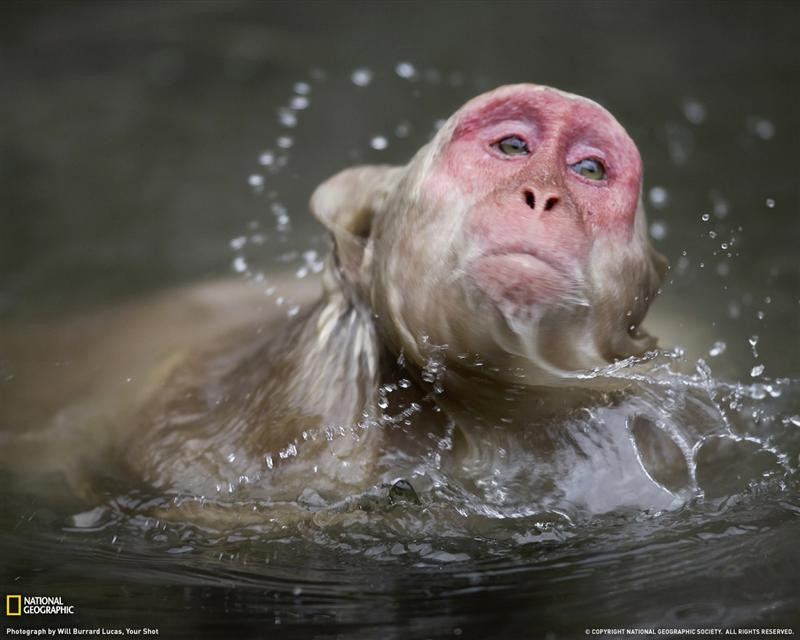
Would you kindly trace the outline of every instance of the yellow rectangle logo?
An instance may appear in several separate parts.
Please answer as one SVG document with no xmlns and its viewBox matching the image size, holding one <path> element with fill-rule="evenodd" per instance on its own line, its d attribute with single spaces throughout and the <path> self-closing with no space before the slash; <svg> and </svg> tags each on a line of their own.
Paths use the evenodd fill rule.
<svg viewBox="0 0 800 640">
<path fill-rule="evenodd" d="M 6 595 L 6 616 L 20 616 L 22 612 L 22 595 Z"/>
</svg>

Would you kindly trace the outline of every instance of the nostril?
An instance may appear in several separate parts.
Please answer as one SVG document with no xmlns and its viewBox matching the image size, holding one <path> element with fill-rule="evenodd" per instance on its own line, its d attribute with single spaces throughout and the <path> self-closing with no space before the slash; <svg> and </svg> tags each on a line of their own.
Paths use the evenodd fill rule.
<svg viewBox="0 0 800 640">
<path fill-rule="evenodd" d="M 551 197 L 546 200 L 544 208 L 545 211 L 550 211 L 558 202 L 558 198 L 556 197 Z"/>
<path fill-rule="evenodd" d="M 535 198 L 533 192 L 530 190 L 525 190 L 524 194 L 526 203 L 531 209 L 535 209 Z"/>
</svg>

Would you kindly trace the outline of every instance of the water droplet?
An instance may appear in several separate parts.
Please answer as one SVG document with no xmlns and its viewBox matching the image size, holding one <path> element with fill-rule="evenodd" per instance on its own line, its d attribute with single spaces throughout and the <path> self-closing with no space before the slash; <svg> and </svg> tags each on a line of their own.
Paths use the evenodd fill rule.
<svg viewBox="0 0 800 640">
<path fill-rule="evenodd" d="M 247 264 L 245 258 L 241 256 L 237 256 L 233 262 L 233 266 L 234 270 L 238 273 L 244 273 L 247 269 Z"/>
<path fill-rule="evenodd" d="M 280 124 L 286 127 L 295 127 L 298 121 L 297 116 L 291 111 L 287 109 L 280 109 L 279 112 L 279 120 Z"/>
<path fill-rule="evenodd" d="M 408 388 L 412 385 L 411 384 L 409 380 L 404 378 L 401 378 L 398 382 L 398 386 L 401 388 Z"/>
<path fill-rule="evenodd" d="M 233 250 L 239 250 L 246 244 L 247 240 L 247 236 L 240 236 L 232 239 L 229 244 Z"/>
<path fill-rule="evenodd" d="M 717 233 L 713 230 L 708 232 L 710 233 L 708 234 L 711 239 L 713 239 L 717 237 Z"/>
<path fill-rule="evenodd" d="M 263 166 L 269 166 L 273 164 L 275 159 L 273 151 L 264 151 L 259 157 L 259 163 Z"/>
<path fill-rule="evenodd" d="M 756 316 L 758 320 L 762 320 L 765 318 L 765 314 L 762 310 L 758 310 L 756 314 Z"/>
<path fill-rule="evenodd" d="M 248 177 L 248 184 L 255 189 L 259 190 L 263 189 L 264 179 L 262 175 L 257 174 L 253 174 Z"/>
<path fill-rule="evenodd" d="M 325 266 L 325 264 L 323 261 L 319 259 L 319 254 L 312 249 L 303 252 L 303 259 L 309 269 L 315 273 L 320 273 Z"/>
<path fill-rule="evenodd" d="M 667 190 L 663 187 L 659 186 L 653 186 L 649 191 L 648 195 L 650 203 L 654 205 L 657 208 L 662 208 L 666 203 L 668 198 L 668 194 Z"/>
<path fill-rule="evenodd" d="M 372 71 L 366 68 L 357 68 L 351 75 L 351 81 L 357 86 L 364 87 L 370 84 L 373 76 Z"/>
<path fill-rule="evenodd" d="M 693 124 L 700 124 L 706 119 L 706 108 L 696 100 L 688 99 L 683 102 L 683 113 L 687 120 Z"/>
<path fill-rule="evenodd" d="M 267 467 L 267 468 L 272 469 L 274 465 L 272 457 L 269 453 L 265 457 L 265 463 Z"/>
<path fill-rule="evenodd" d="M 795 426 L 800 427 L 800 415 L 793 415 L 788 418 L 788 422 L 794 425 Z"/>
<path fill-rule="evenodd" d="M 290 108 L 296 110 L 302 110 L 308 107 L 310 102 L 308 98 L 304 96 L 296 96 L 291 99 L 290 104 Z"/>
<path fill-rule="evenodd" d="M 761 400 L 765 398 L 767 394 L 765 386 L 761 384 L 754 384 L 751 389 L 750 398 L 757 400 Z"/>
<path fill-rule="evenodd" d="M 775 126 L 771 121 L 760 117 L 752 117 L 748 119 L 748 127 L 750 131 L 763 140 L 769 140 L 773 138 L 775 134 Z"/>
<path fill-rule="evenodd" d="M 296 82 L 293 88 L 295 93 L 303 96 L 308 95 L 311 91 L 311 86 L 306 82 Z"/>
<path fill-rule="evenodd" d="M 404 138 L 409 136 L 412 130 L 412 126 L 408 121 L 403 121 L 396 126 L 395 131 L 395 135 L 400 138 Z"/>
<path fill-rule="evenodd" d="M 680 123 L 672 122 L 668 122 L 665 126 L 665 130 L 667 137 L 667 143 L 668 151 L 673 162 L 677 165 L 684 164 L 688 159 L 694 146 L 694 140 L 693 135 L 689 128 Z"/>
<path fill-rule="evenodd" d="M 285 459 L 292 456 L 296 456 L 297 452 L 297 448 L 296 448 L 295 444 L 291 443 L 289 445 L 279 452 L 279 458 Z"/>
<path fill-rule="evenodd" d="M 774 208 L 776 204 L 775 200 L 771 198 L 767 198 L 765 203 L 768 208 Z"/>
<path fill-rule="evenodd" d="M 727 217 L 729 213 L 729 204 L 718 192 L 712 191 L 710 195 L 714 215 L 719 219 L 723 219 Z"/>
<path fill-rule="evenodd" d="M 407 79 L 413 78 L 416 74 L 416 70 L 412 64 L 408 62 L 402 62 L 396 65 L 395 70 L 398 76 Z"/>
<path fill-rule="evenodd" d="M 762 375 L 766 367 L 762 364 L 755 366 L 752 368 L 750 373 L 751 377 L 758 377 Z"/>
<path fill-rule="evenodd" d="M 382 150 L 388 148 L 388 141 L 385 137 L 380 135 L 376 135 L 371 139 L 370 144 L 371 147 L 376 150 Z"/>
<path fill-rule="evenodd" d="M 300 306 L 295 304 L 295 305 L 290 306 L 290 307 L 287 312 L 287 316 L 289 317 L 293 317 L 297 315 L 298 314 L 300 310 Z"/>
<path fill-rule="evenodd" d="M 716 357 L 724 353 L 727 347 L 726 343 L 722 341 L 718 341 L 714 343 L 709 351 L 709 355 L 712 357 Z"/>
<path fill-rule="evenodd" d="M 291 137 L 287 136 L 280 136 L 276 141 L 277 146 L 281 148 L 285 149 L 292 148 L 294 141 Z"/>
<path fill-rule="evenodd" d="M 667 235 L 667 228 L 666 224 L 662 221 L 654 221 L 650 226 L 650 234 L 653 239 L 658 240 L 664 239 Z"/>
<path fill-rule="evenodd" d="M 710 219 L 710 215 L 707 213 L 705 213 L 701 215 L 701 220 L 704 222 L 708 222 Z"/>
</svg>

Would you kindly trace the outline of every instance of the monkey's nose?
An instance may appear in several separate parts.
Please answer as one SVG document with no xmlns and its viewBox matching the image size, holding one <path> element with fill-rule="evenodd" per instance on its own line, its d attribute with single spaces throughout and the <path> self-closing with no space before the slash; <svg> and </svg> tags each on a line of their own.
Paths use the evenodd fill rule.
<svg viewBox="0 0 800 640">
<path fill-rule="evenodd" d="M 551 211 L 558 203 L 560 199 L 556 194 L 550 193 L 542 193 L 536 194 L 533 189 L 528 188 L 524 190 L 524 198 L 526 203 L 532 210 L 542 212 Z"/>
</svg>

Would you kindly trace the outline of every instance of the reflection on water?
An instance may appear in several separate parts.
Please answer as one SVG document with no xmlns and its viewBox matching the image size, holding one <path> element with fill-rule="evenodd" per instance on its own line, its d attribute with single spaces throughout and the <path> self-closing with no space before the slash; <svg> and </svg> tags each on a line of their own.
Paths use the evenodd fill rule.
<svg viewBox="0 0 800 640">
<path fill-rule="evenodd" d="M 757 12 L 745 5 L 726 11 L 725 29 L 711 8 L 604 5 L 472 7 L 457 19 L 450 4 L 429 9 L 334 11 L 322 7 L 184 5 L 56 6 L 6 11 L 0 46 L 3 93 L 14 97 L 0 106 L 2 213 L 0 223 L 0 315 L 16 324 L 93 308 L 164 285 L 228 272 L 247 279 L 290 318 L 301 311 L 300 302 L 270 278 L 277 269 L 311 281 L 321 270 L 328 242 L 306 213 L 306 199 L 317 182 L 344 166 L 365 162 L 404 162 L 462 100 L 499 83 L 524 80 L 543 82 L 595 98 L 618 116 L 642 149 L 651 238 L 673 263 L 652 319 L 688 351 L 684 360 L 667 353 L 646 368 L 624 365 L 612 374 L 630 380 L 636 390 L 624 400 L 585 408 L 558 425 L 580 454 L 556 462 L 528 456 L 511 440 L 467 474 L 447 466 L 450 433 L 403 460 L 387 456 L 383 484 L 343 502 L 309 491 L 298 500 L 305 517 L 293 517 L 282 505 L 241 493 L 203 500 L 166 496 L 111 475 L 90 504 L 74 497 L 56 472 L 31 486 L 19 475 L 3 472 L 0 544 L 5 592 L 69 595 L 85 624 L 136 623 L 219 635 L 277 633 L 292 637 L 518 636 L 546 630 L 572 638 L 586 627 L 783 625 L 797 622 L 800 434 L 800 295 L 798 197 L 794 175 L 798 66 L 790 29 L 798 14 L 788 3 Z M 0 351 L 0 386 L 38 366 L 44 380 L 59 361 L 24 362 Z M 386 499 L 401 466 L 421 501 Z M 623 470 L 591 495 L 598 468 Z M 531 32 L 519 39 L 507 27 L 523 22 Z M 647 495 L 630 493 L 632 471 Z M 672 455 L 684 466 L 658 466 Z"/>
<path fill-rule="evenodd" d="M 288 635 L 329 637 L 351 632 L 360 637 L 413 631 L 415 636 L 463 628 L 471 634 L 517 635 L 535 627 L 572 634 L 583 625 L 732 626 L 754 623 L 791 623 L 796 612 L 798 505 L 796 483 L 786 487 L 764 485 L 737 497 L 695 503 L 675 512 L 608 515 L 578 527 L 538 520 L 486 521 L 483 535 L 465 535 L 455 527 L 443 527 L 434 509 L 422 516 L 411 507 L 399 507 L 379 516 L 356 518 L 334 527 L 286 526 L 281 536 L 271 527 L 253 524 L 220 531 L 134 515 L 146 498 L 133 494 L 119 500 L 119 511 L 104 510 L 78 527 L 41 506 L 16 505 L 25 515 L 3 539 L 4 548 L 13 543 L 14 556 L 6 562 L 11 582 L 35 593 L 68 592 L 80 605 L 82 621 L 141 622 L 142 611 L 164 633 L 172 629 L 256 630 L 262 625 L 284 624 Z"/>
</svg>

